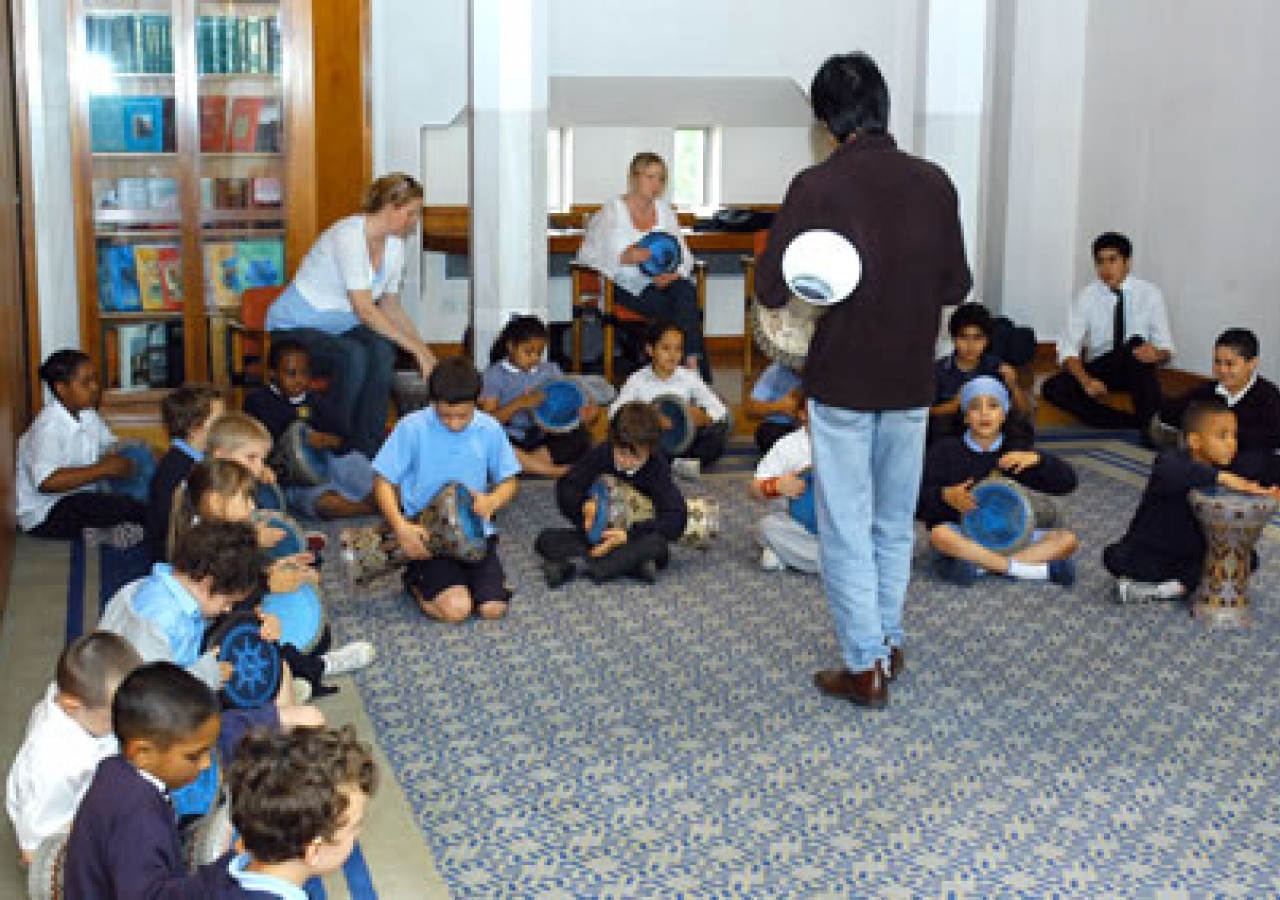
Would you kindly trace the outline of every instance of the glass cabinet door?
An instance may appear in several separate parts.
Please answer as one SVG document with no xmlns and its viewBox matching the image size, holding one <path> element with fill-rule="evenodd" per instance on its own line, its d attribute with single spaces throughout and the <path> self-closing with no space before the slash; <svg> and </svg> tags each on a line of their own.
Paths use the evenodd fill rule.
<svg viewBox="0 0 1280 900">
<path fill-rule="evenodd" d="M 240 296 L 246 289 L 282 287 L 285 274 L 285 171 L 282 19 L 282 3 L 265 0 L 235 0 L 227 3 L 204 0 L 196 4 L 195 35 L 199 129 L 198 164 L 200 239 L 213 376 L 217 383 L 229 383 L 226 323 L 240 312 Z"/>
<path fill-rule="evenodd" d="M 98 330 L 105 388 L 133 391 L 174 386 L 183 382 L 183 312 L 185 303 L 182 246 L 183 208 L 174 58 L 175 32 L 172 4 L 163 0 L 85 0 L 79 24 L 79 76 L 87 97 L 87 140 L 91 167 L 90 184 Z"/>
</svg>

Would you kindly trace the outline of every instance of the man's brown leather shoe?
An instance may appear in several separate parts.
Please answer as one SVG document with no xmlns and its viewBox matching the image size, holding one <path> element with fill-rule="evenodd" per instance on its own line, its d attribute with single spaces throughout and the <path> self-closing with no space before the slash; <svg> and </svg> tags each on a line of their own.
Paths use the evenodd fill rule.
<svg viewBox="0 0 1280 900">
<path fill-rule="evenodd" d="M 896 681 L 902 674 L 905 668 L 905 657 L 904 652 L 901 647 L 891 647 L 888 665 L 888 668 L 885 674 L 887 681 L 892 682 Z"/>
<path fill-rule="evenodd" d="M 872 669 L 857 673 L 852 673 L 845 669 L 819 671 L 814 677 L 814 683 L 823 693 L 850 701 L 857 705 L 873 709 L 882 709 L 888 705 L 888 689 L 881 663 L 877 661 Z"/>
</svg>

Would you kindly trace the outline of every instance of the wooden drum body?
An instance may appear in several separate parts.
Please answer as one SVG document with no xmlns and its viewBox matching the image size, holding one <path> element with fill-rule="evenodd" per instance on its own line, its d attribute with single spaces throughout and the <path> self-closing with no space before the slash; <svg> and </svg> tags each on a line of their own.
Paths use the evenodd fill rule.
<svg viewBox="0 0 1280 900">
<path fill-rule="evenodd" d="M 1194 489 L 1189 494 L 1190 505 L 1201 525 L 1206 544 L 1203 573 L 1200 583 L 1192 597 L 1192 615 L 1211 625 L 1243 626 L 1251 623 L 1247 590 L 1249 577 L 1253 570 L 1254 549 L 1262 531 L 1280 506 L 1273 498 L 1239 493 L 1217 489 Z"/>
</svg>

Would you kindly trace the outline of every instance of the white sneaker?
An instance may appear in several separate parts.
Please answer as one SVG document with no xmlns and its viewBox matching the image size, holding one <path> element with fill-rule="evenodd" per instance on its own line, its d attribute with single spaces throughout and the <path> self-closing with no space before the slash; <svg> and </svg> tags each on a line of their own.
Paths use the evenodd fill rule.
<svg viewBox="0 0 1280 900">
<path fill-rule="evenodd" d="M 376 654 L 374 646 L 366 641 L 353 641 L 339 648 L 328 652 L 323 655 L 326 676 L 338 676 L 362 669 L 370 665 L 374 661 Z"/>
<path fill-rule="evenodd" d="M 295 705 L 305 704 L 312 697 L 312 688 L 310 682 L 302 678 L 296 677 L 292 679 L 292 685 Z"/>
<path fill-rule="evenodd" d="M 681 457 L 673 461 L 672 468 L 675 474 L 679 477 L 690 480 L 698 479 L 700 476 L 700 461 L 695 458 L 687 458 Z"/>
<path fill-rule="evenodd" d="M 1116 601 L 1121 604 L 1133 604 L 1153 602 L 1162 599 L 1158 585 L 1125 578 L 1118 578 L 1115 583 L 1116 591 Z"/>
<path fill-rule="evenodd" d="M 761 570 L 772 572 L 785 570 L 786 566 L 771 548 L 766 546 L 761 548 L 760 563 Z"/>
</svg>

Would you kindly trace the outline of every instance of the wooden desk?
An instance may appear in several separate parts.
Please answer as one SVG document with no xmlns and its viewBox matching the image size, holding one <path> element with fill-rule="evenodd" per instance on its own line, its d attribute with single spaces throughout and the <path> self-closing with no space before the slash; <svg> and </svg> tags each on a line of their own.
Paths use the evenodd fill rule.
<svg viewBox="0 0 1280 900">
<path fill-rule="evenodd" d="M 691 252 L 734 252 L 751 254 L 753 248 L 753 233 L 731 232 L 702 232 L 685 229 L 682 234 Z M 429 230 L 424 222 L 423 235 L 423 250 L 468 256 L 470 235 L 468 229 L 434 224 Z M 581 244 L 584 233 L 583 229 L 547 229 L 548 252 L 552 254 L 575 254 Z"/>
</svg>

